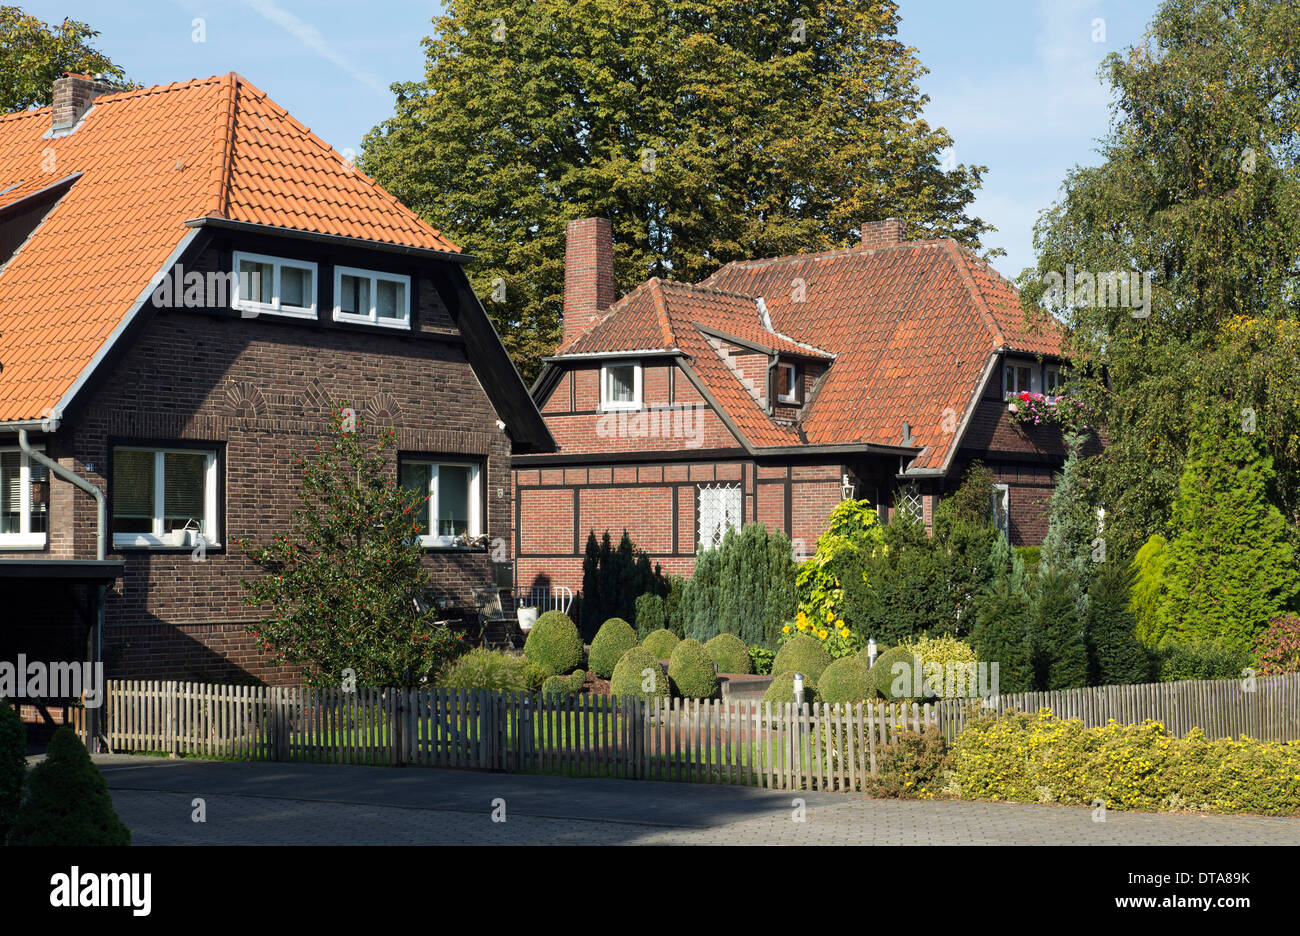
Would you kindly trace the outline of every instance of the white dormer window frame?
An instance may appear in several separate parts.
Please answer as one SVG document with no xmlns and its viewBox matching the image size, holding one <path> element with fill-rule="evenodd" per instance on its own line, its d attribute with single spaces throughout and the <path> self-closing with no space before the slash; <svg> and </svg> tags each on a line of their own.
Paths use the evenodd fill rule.
<svg viewBox="0 0 1300 936">
<path fill-rule="evenodd" d="M 792 362 L 780 362 L 777 364 L 778 376 L 776 391 L 776 398 L 778 402 L 787 404 L 798 405 L 800 401 L 799 372 L 798 365 Z M 779 372 L 789 372 L 789 379 L 787 384 L 789 391 L 784 394 L 780 392 L 780 381 Z"/>
<path fill-rule="evenodd" d="M 335 266 L 333 279 L 334 299 L 333 315 L 334 321 L 408 330 L 411 326 L 411 280 L 409 276 L 359 268 Z M 342 310 L 343 277 L 359 280 L 365 284 L 365 296 L 360 300 L 366 307 L 365 311 L 352 312 Z M 397 316 L 380 316 L 380 286 L 393 287 L 400 291 L 393 301 Z"/>
<path fill-rule="evenodd" d="M 238 311 L 259 315 L 264 314 L 315 320 L 318 316 L 317 302 L 319 278 L 317 263 L 235 250 L 233 257 L 233 287 L 232 308 Z M 310 276 L 309 305 L 295 305 L 284 302 L 284 273 L 285 269 L 299 273 L 306 273 Z M 242 271 L 245 264 L 270 267 L 272 281 L 269 288 L 261 280 L 265 275 L 259 271 L 259 280 L 255 283 Z"/>
<path fill-rule="evenodd" d="M 642 408 L 643 392 L 643 369 L 640 361 L 627 361 L 620 360 L 603 362 L 600 369 L 600 407 L 602 411 L 636 410 Z M 632 396 L 630 400 L 615 399 L 615 388 L 610 371 L 626 368 L 632 369 Z"/>
<path fill-rule="evenodd" d="M 1003 388 L 1004 398 L 1009 398 L 1023 392 L 1038 392 L 1041 386 L 1041 378 L 1035 362 L 1026 359 L 1008 358 L 1004 361 L 1003 370 Z M 1022 386 L 1023 381 L 1027 378 L 1029 386 Z"/>
</svg>

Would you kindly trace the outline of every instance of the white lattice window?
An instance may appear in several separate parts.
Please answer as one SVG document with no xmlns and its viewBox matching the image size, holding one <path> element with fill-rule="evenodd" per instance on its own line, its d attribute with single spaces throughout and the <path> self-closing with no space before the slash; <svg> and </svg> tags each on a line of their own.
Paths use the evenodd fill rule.
<svg viewBox="0 0 1300 936">
<path fill-rule="evenodd" d="M 919 485 L 913 481 L 900 487 L 898 493 L 897 504 L 898 508 L 909 513 L 918 520 L 923 519 L 923 503 Z"/>
<path fill-rule="evenodd" d="M 714 548 L 720 545 L 728 528 L 740 530 L 742 523 L 742 491 L 740 485 L 700 485 L 697 489 L 699 529 L 697 544 L 697 552 Z"/>
</svg>

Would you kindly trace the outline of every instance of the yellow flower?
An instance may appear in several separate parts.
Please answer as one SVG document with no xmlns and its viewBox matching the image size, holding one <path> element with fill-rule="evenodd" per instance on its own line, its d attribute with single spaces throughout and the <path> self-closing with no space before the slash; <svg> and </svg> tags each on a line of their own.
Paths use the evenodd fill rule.
<svg viewBox="0 0 1300 936">
<path fill-rule="evenodd" d="M 803 631 L 807 629 L 807 624 L 803 621 L 798 621 L 797 626 L 798 630 Z"/>
<path fill-rule="evenodd" d="M 825 629 L 821 629 L 818 634 L 819 638 L 823 640 L 827 639 L 828 633 Z"/>
<path fill-rule="evenodd" d="M 842 629 L 846 627 L 842 619 L 835 620 L 835 626 Z"/>
<path fill-rule="evenodd" d="M 829 611 L 826 614 L 826 621 L 831 623 L 834 619 L 834 615 L 833 612 Z"/>
<path fill-rule="evenodd" d="M 785 625 L 783 628 L 783 632 L 784 634 L 788 634 L 790 633 L 790 629 L 789 625 Z"/>
<path fill-rule="evenodd" d="M 848 638 L 850 631 L 846 628 L 842 628 L 840 631 L 840 636 L 843 638 Z"/>
</svg>

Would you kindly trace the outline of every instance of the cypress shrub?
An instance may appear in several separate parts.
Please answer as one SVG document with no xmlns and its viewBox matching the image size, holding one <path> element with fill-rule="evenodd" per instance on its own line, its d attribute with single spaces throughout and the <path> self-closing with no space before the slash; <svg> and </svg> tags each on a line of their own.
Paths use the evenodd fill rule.
<svg viewBox="0 0 1300 936">
<path fill-rule="evenodd" d="M 26 729 L 19 715 L 7 700 L 0 699 L 0 845 L 4 842 L 6 836 L 16 817 L 21 801 L 21 793 L 26 770 Z"/>
<path fill-rule="evenodd" d="M 667 592 L 664 598 L 665 628 L 669 630 L 680 639 L 685 637 L 683 613 L 681 603 L 686 581 L 681 575 L 672 574 L 667 579 Z"/>
<path fill-rule="evenodd" d="M 561 675 L 569 673 L 581 666 L 583 653 L 583 642 L 576 626 L 570 618 L 562 612 L 553 610 L 541 614 L 526 639 L 524 651 L 528 660 L 546 667 L 551 675 Z"/>
<path fill-rule="evenodd" d="M 998 693 L 1009 694 L 1033 691 L 1035 682 L 1030 638 L 1032 603 L 1028 590 L 1028 581 L 1021 558 L 1008 547 L 1005 538 L 1000 538 L 994 555 L 998 571 L 996 577 L 977 602 L 971 644 L 979 661 L 998 665 Z"/>
<path fill-rule="evenodd" d="M 598 543 L 593 531 L 589 535 L 583 560 L 583 587 L 581 611 L 582 635 L 584 640 L 592 640 L 605 620 L 614 617 L 636 622 L 636 599 L 643 594 L 650 593 L 662 596 L 667 593 L 668 585 L 660 569 L 652 566 L 648 557 L 636 547 L 625 530 L 615 547 L 607 530 Z"/>
<path fill-rule="evenodd" d="M 796 571 L 790 539 L 782 533 L 769 531 L 761 524 L 749 524 L 739 532 L 730 528 L 717 548 L 699 553 L 692 576 L 684 585 L 681 601 L 682 618 L 686 636 L 704 642 L 721 633 L 733 634 L 749 645 L 775 646 L 783 622 L 794 617 L 797 601 L 795 581 Z"/>
<path fill-rule="evenodd" d="M 788 672 L 800 672 L 808 679 L 816 681 L 833 660 L 820 641 L 809 635 L 801 633 L 795 635 L 779 649 L 773 662 L 772 673 L 776 675 Z"/>
<path fill-rule="evenodd" d="M 817 683 L 818 701 L 829 704 L 846 703 L 855 703 L 875 700 L 876 692 L 868 662 L 863 654 L 858 653 L 835 660 L 825 669 Z"/>
<path fill-rule="evenodd" d="M 1136 619 L 1131 609 L 1131 590 L 1134 574 L 1132 567 L 1122 563 L 1107 563 L 1095 574 L 1089 591 L 1085 621 L 1089 652 L 1092 685 L 1120 685 L 1147 682 L 1151 675 L 1151 661 L 1147 649 L 1136 636 Z"/>
<path fill-rule="evenodd" d="M 668 674 L 671 687 L 675 694 L 685 698 L 710 699 L 718 693 L 718 682 L 713 662 L 702 644 L 695 640 L 688 638 L 677 645 L 671 653 Z"/>
<path fill-rule="evenodd" d="M 1043 691 L 1083 687 L 1088 686 L 1088 654 L 1080 608 L 1080 597 L 1075 579 L 1067 572 L 1045 566 L 1037 582 L 1032 618 L 1032 640 L 1035 659 L 1036 688 Z"/>
<path fill-rule="evenodd" d="M 1168 559 L 1167 540 L 1156 533 L 1138 551 L 1133 562 L 1135 576 L 1131 590 L 1131 609 L 1135 617 L 1136 635 L 1147 647 L 1157 647 L 1164 635 L 1164 623 L 1160 613 L 1164 597 L 1164 570 Z"/>
<path fill-rule="evenodd" d="M 741 674 L 753 674 L 753 667 L 748 648 L 739 638 L 731 634 L 720 634 L 708 641 L 704 646 L 706 652 L 716 665 L 720 673 Z"/>
<path fill-rule="evenodd" d="M 603 624 L 591 644 L 588 656 L 589 669 L 603 679 L 609 679 L 618 661 L 626 651 L 637 644 L 637 637 L 631 626 L 622 618 L 611 618 Z"/>
<path fill-rule="evenodd" d="M 666 660 L 670 658 L 672 651 L 681 640 L 676 635 L 667 629 L 659 629 L 648 634 L 643 642 L 643 646 L 658 660 Z"/>
<path fill-rule="evenodd" d="M 1227 646 L 1217 641 L 1201 641 L 1183 645 L 1167 643 L 1155 652 L 1155 664 L 1159 681 L 1204 680 L 1239 678 L 1246 667 L 1253 667 L 1255 662 L 1251 653 Z"/>
<path fill-rule="evenodd" d="M 662 597 L 653 593 L 647 593 L 637 596 L 635 604 L 635 628 L 637 636 L 642 640 L 650 633 L 666 627 L 665 603 Z"/>
<path fill-rule="evenodd" d="M 10 831 L 9 845 L 59 846 L 130 845 L 130 832 L 116 815 L 106 782 L 73 730 L 66 726 L 55 731 L 48 748 L 46 758 L 32 769 L 28 782 L 28 794 Z"/>
<path fill-rule="evenodd" d="M 611 694 L 615 696 L 638 695 L 648 697 L 658 697 L 666 699 L 670 697 L 670 686 L 669 679 L 663 668 L 649 651 L 643 646 L 637 646 L 627 650 L 615 667 L 610 683 Z"/>
<path fill-rule="evenodd" d="M 1082 592 L 1087 590 L 1096 564 L 1093 560 L 1094 541 L 1098 536 L 1098 520 L 1096 510 L 1087 497 L 1079 454 L 1089 437 L 1088 432 L 1065 432 L 1064 439 L 1067 450 L 1067 456 L 1048 503 L 1048 529 L 1041 551 L 1041 564 L 1071 575 Z"/>
</svg>

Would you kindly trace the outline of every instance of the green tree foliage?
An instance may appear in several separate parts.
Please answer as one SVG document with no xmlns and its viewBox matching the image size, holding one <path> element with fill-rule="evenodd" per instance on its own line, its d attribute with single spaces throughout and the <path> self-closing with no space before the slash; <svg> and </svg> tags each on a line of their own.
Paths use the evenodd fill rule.
<svg viewBox="0 0 1300 936">
<path fill-rule="evenodd" d="M 110 81 L 128 88 L 132 85 L 125 81 L 123 70 L 88 44 L 100 34 L 87 24 L 66 18 L 58 25 L 48 24 L 14 6 L 0 6 L 0 114 L 50 104 L 53 81 L 65 72 L 109 76 Z"/>
<path fill-rule="evenodd" d="M 664 597 L 664 612 L 666 620 L 665 627 L 681 639 L 685 636 L 681 605 L 681 600 L 685 587 L 686 578 L 678 574 L 670 574 L 667 579 L 667 591 Z"/>
<path fill-rule="evenodd" d="M 1099 419 L 1109 444 L 1087 467 L 1107 512 L 1107 549 L 1125 558 L 1168 524 L 1192 427 L 1194 401 L 1227 397 L 1244 406 L 1270 385 L 1296 386 L 1295 354 L 1267 353 L 1253 367 L 1231 373 L 1214 361 L 1225 342 L 1225 325 L 1242 317 L 1262 320 L 1263 334 L 1276 323 L 1294 323 L 1300 308 L 1295 266 L 1300 249 L 1300 6 L 1268 0 L 1164 0 L 1141 43 L 1107 58 L 1104 70 L 1114 94 L 1113 120 L 1097 166 L 1073 168 L 1064 181 L 1062 199 L 1042 214 L 1036 227 L 1037 268 L 1020 277 L 1022 303 L 1047 301 L 1070 325 L 1067 353 L 1077 362 L 1075 393 Z M 1092 301 L 1076 287 L 1073 303 L 1062 290 L 1053 298 L 1048 273 L 1064 275 L 1068 268 L 1091 275 L 1113 272 L 1153 274 L 1149 315 L 1119 302 Z M 1300 459 L 1281 460 L 1284 436 L 1271 437 L 1283 478 L 1277 487 L 1293 499 L 1300 490 Z M 1285 421 L 1295 426 L 1295 395 L 1278 395 L 1274 404 L 1287 410 Z"/>
<path fill-rule="evenodd" d="M 729 528 L 718 548 L 699 553 L 692 577 L 685 583 L 681 604 L 686 636 L 704 642 L 721 633 L 734 634 L 748 645 L 776 646 L 782 625 L 794 616 L 796 608 L 795 568 L 791 543 L 785 533 L 769 531 L 763 524 L 748 524 L 740 532 Z"/>
<path fill-rule="evenodd" d="M 1023 561 L 1011 548 L 1004 537 L 999 536 L 991 559 L 996 572 L 994 578 L 977 603 L 976 619 L 971 636 L 971 644 L 979 660 L 989 664 L 996 662 L 998 666 L 998 693 L 1013 694 L 1035 690 L 1035 678 L 1031 640 L 1031 632 L 1033 605 Z"/>
<path fill-rule="evenodd" d="M 27 740 L 26 729 L 19 715 L 7 700 L 0 699 L 0 845 L 4 842 L 7 834 L 15 819 L 21 800 L 21 793 L 26 770 L 26 748 Z"/>
<path fill-rule="evenodd" d="M 638 596 L 635 601 L 635 619 L 636 631 L 638 638 L 643 639 L 649 634 L 657 630 L 664 629 L 667 623 L 664 598 L 657 594 L 651 593 L 645 593 Z"/>
<path fill-rule="evenodd" d="M 636 624 L 637 598 L 644 594 L 667 595 L 668 583 L 658 565 L 652 566 L 647 555 L 638 549 L 625 530 L 616 548 L 607 530 L 598 544 L 594 532 L 589 533 L 583 564 L 583 589 L 580 609 L 582 637 L 586 640 L 592 640 L 602 624 L 611 617 L 617 617 Z"/>
<path fill-rule="evenodd" d="M 1152 662 L 1149 652 L 1136 635 L 1136 618 L 1131 608 L 1131 592 L 1134 576 L 1132 567 L 1122 562 L 1107 562 L 1096 569 L 1088 594 L 1085 623 L 1090 661 L 1091 683 L 1095 685 L 1119 685 L 1149 682 L 1152 675 Z"/>
<path fill-rule="evenodd" d="M 835 571 L 860 565 L 865 555 L 882 543 L 884 539 L 875 506 L 865 499 L 841 501 L 830 513 L 825 531 L 818 539 L 815 554 L 797 567 L 796 582 L 800 610 L 816 621 L 824 621 L 828 612 L 836 618 L 843 617 L 843 588 Z"/>
<path fill-rule="evenodd" d="M 269 616 L 247 629 L 274 664 L 300 665 L 303 678 L 313 686 L 338 686 L 349 668 L 361 686 L 413 686 L 453 656 L 459 646 L 447 630 L 436 625 L 433 611 L 418 612 L 410 599 L 414 591 L 430 582 L 417 535 L 426 495 L 399 489 L 391 454 L 396 439 L 392 430 L 372 433 L 360 417 L 342 408 L 334 412 L 332 433 L 308 460 L 292 456 L 301 473 L 297 507 L 289 531 L 261 547 L 245 539 L 235 541 L 265 574 L 255 580 L 243 580 L 247 605 L 269 607 Z"/>
<path fill-rule="evenodd" d="M 1069 572 L 1045 566 L 1035 584 L 1031 628 L 1037 690 L 1053 690 L 1084 687 L 1089 684 L 1088 653 L 1081 610 L 1082 600 L 1076 579 Z"/>
<path fill-rule="evenodd" d="M 916 86 L 924 70 L 913 50 L 897 39 L 898 7 L 886 0 L 744 3 L 727 0 L 492 0 L 464 0 L 448 7 L 423 43 L 427 59 L 424 80 L 396 85 L 395 115 L 370 133 L 363 144 L 362 168 L 481 261 L 470 274 L 485 297 L 496 277 L 504 281 L 504 301 L 487 304 L 504 342 L 525 376 L 532 376 L 560 338 L 565 221 L 579 216 L 603 216 L 613 220 L 618 283 L 625 290 L 653 275 L 695 282 L 729 260 L 823 249 L 855 243 L 853 231 L 863 221 L 900 217 L 912 232 L 953 237 L 974 248 L 988 225 L 966 213 L 985 167 L 941 165 L 952 138 L 920 117 L 927 99 Z"/>
<path fill-rule="evenodd" d="M 1083 479 L 1079 454 L 1088 439 L 1087 432 L 1069 432 L 1064 437 L 1067 454 L 1062 470 L 1055 478 L 1056 483 L 1048 504 L 1048 530 L 1043 543 L 1040 561 L 1050 567 L 1070 574 L 1086 589 L 1100 544 L 1094 545 L 1098 537 L 1098 518 L 1095 506 L 1090 503 L 1087 490 Z"/>
<path fill-rule="evenodd" d="M 1275 473 L 1258 432 L 1244 432 L 1237 413 L 1217 407 L 1200 417 L 1173 507 L 1171 523 L 1173 532 L 1164 573 L 1165 593 L 1160 612 L 1164 641 L 1182 644 L 1216 639 L 1231 649 L 1250 650 L 1258 633 L 1300 593 L 1300 578 L 1292 536 L 1280 511 L 1269 502 L 1267 494 Z"/>
<path fill-rule="evenodd" d="M 9 845 L 82 847 L 91 846 L 130 845 L 130 832 L 117 816 L 105 780 L 72 728 L 65 726 L 56 730 L 51 739 L 45 759 L 32 769 L 27 781 L 28 792 L 10 831 Z"/>
<path fill-rule="evenodd" d="M 1168 560 L 1167 539 L 1156 533 L 1139 549 L 1132 564 L 1135 576 L 1131 592 L 1131 609 L 1135 617 L 1137 637 L 1149 648 L 1157 647 L 1163 637 L 1165 624 L 1161 612 L 1164 599 L 1165 582 L 1164 571 Z"/>
</svg>

